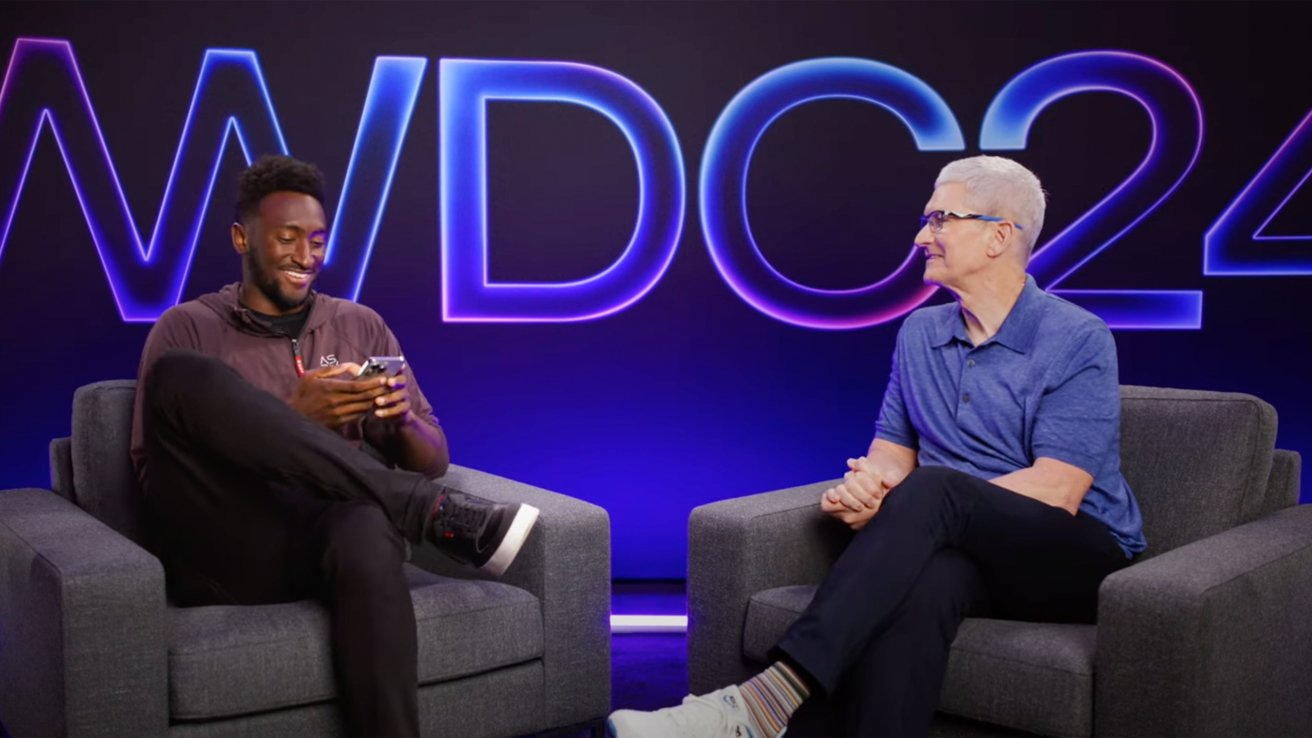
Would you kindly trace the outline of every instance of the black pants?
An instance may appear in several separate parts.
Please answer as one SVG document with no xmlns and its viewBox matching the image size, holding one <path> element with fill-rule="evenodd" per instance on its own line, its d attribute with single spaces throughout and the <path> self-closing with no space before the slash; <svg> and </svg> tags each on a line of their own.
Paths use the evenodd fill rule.
<svg viewBox="0 0 1312 738">
<path fill-rule="evenodd" d="M 820 586 L 811 605 L 778 644 L 775 655 L 800 668 L 816 691 L 795 714 L 787 735 L 926 735 L 938 701 L 951 645 L 959 625 L 968 614 L 1008 619 L 1068 622 L 1095 622 L 1097 588 L 1104 577 L 1130 562 L 1104 525 L 1082 514 L 1074 515 L 952 469 L 922 466 L 888 494 L 879 513 L 853 539 Z"/>
<path fill-rule="evenodd" d="M 406 553 L 405 538 L 417 542 L 425 535 L 429 512 L 441 488 L 419 474 L 393 469 L 294 411 L 285 401 L 254 387 L 224 363 L 192 351 L 167 351 L 144 378 L 143 419 L 149 475 L 147 498 L 174 602 L 183 606 L 218 604 L 265 604 L 317 597 L 331 612 L 331 634 L 338 691 L 348 729 L 355 734 L 418 735 L 416 628 L 410 594 L 402 568 Z"/>
</svg>

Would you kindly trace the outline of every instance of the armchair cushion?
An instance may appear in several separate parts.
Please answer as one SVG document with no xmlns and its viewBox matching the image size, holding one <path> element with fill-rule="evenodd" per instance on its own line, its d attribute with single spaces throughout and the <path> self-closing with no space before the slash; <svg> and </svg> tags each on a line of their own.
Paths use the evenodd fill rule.
<svg viewBox="0 0 1312 738">
<path fill-rule="evenodd" d="M 169 609 L 169 711 L 174 720 L 214 719 L 329 700 L 336 697 L 327 612 L 315 602 L 305 601 L 261 606 L 215 606 Z M 445 681 L 540 658 L 543 646 L 541 610 L 537 599 L 521 589 L 496 582 L 443 578 L 407 565 L 417 623 L 419 684 Z"/>
<path fill-rule="evenodd" d="M 793 585 L 761 591 L 751 597 L 749 601 L 745 627 L 743 633 L 743 653 L 754 661 L 764 664 L 772 663 L 771 651 L 792 624 L 811 602 L 817 589 L 816 585 Z"/>
<path fill-rule="evenodd" d="M 1093 724 L 1093 689 L 1096 628 L 1091 625 L 1035 623 L 970 617 L 962 623 L 951 650 L 939 709 L 951 714 L 1041 734 L 1091 736 Z M 814 598 L 815 585 L 795 585 L 761 591 L 750 599 L 743 639 L 743 653 L 761 664 L 770 663 L 769 652 Z"/>
<path fill-rule="evenodd" d="M 962 622 L 951 649 L 939 709 L 948 713 L 1044 735 L 1090 736 L 1093 732 L 1094 713 L 1093 696 L 1096 627 L 1092 625 L 1024 622 L 971 617 Z"/>
</svg>

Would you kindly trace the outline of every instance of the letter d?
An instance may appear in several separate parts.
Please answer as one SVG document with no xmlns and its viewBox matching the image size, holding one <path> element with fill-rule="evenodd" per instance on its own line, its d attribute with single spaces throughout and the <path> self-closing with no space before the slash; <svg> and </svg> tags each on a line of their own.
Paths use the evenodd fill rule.
<svg viewBox="0 0 1312 738">
<path fill-rule="evenodd" d="M 440 169 L 442 218 L 443 318 L 450 322 L 533 321 L 577 321 L 601 317 L 620 310 L 638 300 L 657 283 L 672 260 L 681 231 L 685 204 L 684 167 L 673 128 L 657 103 L 633 82 L 608 70 L 575 63 L 490 60 L 444 59 L 440 60 Z M 604 271 L 583 280 L 561 283 L 488 283 L 486 143 L 486 104 L 489 99 L 575 103 L 602 113 L 620 128 L 634 153 L 637 166 L 639 199 L 634 233 L 622 254 Z"/>
</svg>

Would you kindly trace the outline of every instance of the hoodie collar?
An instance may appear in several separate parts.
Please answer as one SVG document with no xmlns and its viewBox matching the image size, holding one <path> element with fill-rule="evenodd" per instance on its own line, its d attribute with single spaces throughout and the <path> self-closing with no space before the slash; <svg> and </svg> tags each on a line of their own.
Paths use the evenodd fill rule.
<svg viewBox="0 0 1312 738">
<path fill-rule="evenodd" d="M 198 301 L 215 311 L 219 316 L 241 330 L 260 335 L 282 335 L 275 332 L 252 310 L 240 303 L 240 282 L 226 285 L 218 291 L 201 296 Z M 317 291 L 311 290 L 307 309 L 309 313 L 301 335 L 307 334 L 327 321 L 332 311 L 331 298 L 321 295 Z"/>
</svg>

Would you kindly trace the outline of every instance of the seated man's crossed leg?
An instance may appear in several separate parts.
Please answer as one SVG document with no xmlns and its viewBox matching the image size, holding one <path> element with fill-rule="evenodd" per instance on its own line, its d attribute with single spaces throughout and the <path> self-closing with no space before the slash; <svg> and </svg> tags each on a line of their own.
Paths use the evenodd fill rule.
<svg viewBox="0 0 1312 738">
<path fill-rule="evenodd" d="M 150 480 L 148 500 L 174 599 L 179 605 L 260 604 L 315 598 L 326 603 L 332 616 L 331 637 L 342 702 L 351 731 L 388 735 L 417 734 L 417 654 L 413 606 L 403 568 L 408 546 L 428 540 L 455 559 L 499 576 L 512 562 L 536 520 L 537 509 L 523 504 L 497 504 L 451 490 L 420 473 L 392 468 L 291 408 L 286 402 L 251 385 L 227 364 L 191 351 L 172 350 L 159 357 L 144 380 L 143 419 Z"/>
<path fill-rule="evenodd" d="M 926 735 L 940 693 L 949 649 L 961 621 L 969 614 L 1017 619 L 1092 622 L 1096 614 L 1096 591 L 1101 578 L 1129 563 L 1115 540 L 1098 521 L 1056 508 L 947 467 L 920 467 L 887 495 L 878 515 L 857 533 L 818 589 L 812 602 L 775 647 L 776 663 L 749 681 L 684 701 L 682 706 L 651 712 L 621 710 L 610 716 L 609 731 L 617 737 L 730 736 L 774 738 L 788 725 L 788 735 Z"/>
</svg>

